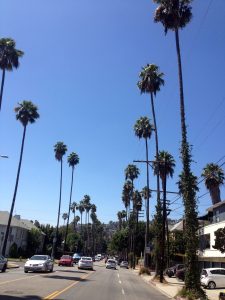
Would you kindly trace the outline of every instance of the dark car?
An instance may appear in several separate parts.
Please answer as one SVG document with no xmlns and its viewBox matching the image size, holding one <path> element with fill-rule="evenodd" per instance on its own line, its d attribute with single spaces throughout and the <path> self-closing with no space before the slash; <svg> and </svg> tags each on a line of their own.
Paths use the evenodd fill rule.
<svg viewBox="0 0 225 300">
<path fill-rule="evenodd" d="M 177 270 L 175 275 L 177 279 L 184 281 L 185 279 L 185 273 L 186 269 L 185 268 Z"/>
<path fill-rule="evenodd" d="M 183 264 L 177 264 L 169 268 L 165 271 L 166 275 L 168 275 L 168 277 L 172 277 L 175 276 L 177 271 L 184 268 L 186 266 Z"/>
<path fill-rule="evenodd" d="M 73 255 L 73 261 L 75 264 L 78 263 L 81 258 L 80 254 L 76 253 Z"/>
<path fill-rule="evenodd" d="M 5 272 L 7 267 L 7 260 L 4 256 L 0 255 L 0 270 L 3 272 Z"/>
</svg>

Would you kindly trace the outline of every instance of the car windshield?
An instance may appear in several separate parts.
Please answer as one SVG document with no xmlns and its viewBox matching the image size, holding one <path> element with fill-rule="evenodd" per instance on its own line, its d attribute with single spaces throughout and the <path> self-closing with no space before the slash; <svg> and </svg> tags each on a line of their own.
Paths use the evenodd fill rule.
<svg viewBox="0 0 225 300">
<path fill-rule="evenodd" d="M 60 258 L 63 259 L 70 259 L 70 256 L 68 255 L 64 255 Z"/>
<path fill-rule="evenodd" d="M 44 256 L 39 255 L 35 255 L 31 257 L 30 260 L 47 260 L 47 256 L 43 255 Z"/>
<path fill-rule="evenodd" d="M 109 258 L 108 263 L 115 263 L 115 261 L 111 259 L 110 260 Z"/>
<path fill-rule="evenodd" d="M 93 259 L 90 257 L 82 257 L 81 260 L 86 260 L 91 261 Z"/>
</svg>

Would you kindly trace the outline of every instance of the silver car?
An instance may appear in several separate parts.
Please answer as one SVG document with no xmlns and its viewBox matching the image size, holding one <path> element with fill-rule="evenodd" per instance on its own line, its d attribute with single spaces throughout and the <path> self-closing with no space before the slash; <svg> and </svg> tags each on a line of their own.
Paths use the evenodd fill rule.
<svg viewBox="0 0 225 300">
<path fill-rule="evenodd" d="M 39 271 L 48 272 L 46 271 L 52 272 L 53 270 L 53 260 L 49 257 L 51 256 L 45 255 L 35 255 L 28 259 L 24 266 L 24 272 L 26 273 L 29 271 L 34 271 L 32 272 Z"/>
<path fill-rule="evenodd" d="M 115 269 L 116 271 L 116 261 L 113 259 L 108 259 L 106 263 L 106 268 L 109 269 L 107 268 L 111 269 Z"/>
<path fill-rule="evenodd" d="M 93 270 L 93 261 L 91 257 L 81 257 L 81 258 L 78 263 L 78 269 L 89 269 Z"/>
<path fill-rule="evenodd" d="M 206 268 L 208 269 L 203 269 L 201 273 L 201 285 L 210 289 L 213 289 L 221 287 L 225 287 L 225 269 L 223 268 Z"/>
<path fill-rule="evenodd" d="M 7 260 L 4 256 L 0 255 L 0 269 L 2 272 L 6 272 L 5 271 L 7 267 Z"/>
</svg>

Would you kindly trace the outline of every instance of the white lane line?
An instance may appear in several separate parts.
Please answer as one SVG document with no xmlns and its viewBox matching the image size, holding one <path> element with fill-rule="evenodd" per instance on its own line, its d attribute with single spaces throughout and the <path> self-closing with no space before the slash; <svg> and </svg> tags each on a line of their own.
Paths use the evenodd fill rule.
<svg viewBox="0 0 225 300">
<path fill-rule="evenodd" d="M 122 283 L 119 279 L 119 283 L 122 284 Z"/>
<path fill-rule="evenodd" d="M 122 289 L 122 294 L 125 295 L 124 289 Z"/>
<path fill-rule="evenodd" d="M 120 277 L 119 273 L 117 274 L 118 278 Z"/>
</svg>

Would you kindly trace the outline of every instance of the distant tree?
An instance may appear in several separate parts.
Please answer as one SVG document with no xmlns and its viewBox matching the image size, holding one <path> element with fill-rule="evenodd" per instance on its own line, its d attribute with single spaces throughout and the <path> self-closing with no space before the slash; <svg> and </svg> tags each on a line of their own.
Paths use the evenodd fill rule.
<svg viewBox="0 0 225 300">
<path fill-rule="evenodd" d="M 16 119 L 21 122 L 21 123 L 23 127 L 23 133 L 22 142 L 21 146 L 19 163 L 17 171 L 16 183 L 15 185 L 13 197 L 10 211 L 6 232 L 2 249 L 2 255 L 5 255 L 6 247 L 9 234 L 9 231 L 15 203 L 16 199 L 17 192 L 19 180 L 22 161 L 23 155 L 24 145 L 26 134 L 27 125 L 30 123 L 35 123 L 35 122 L 39 117 L 38 108 L 31 101 L 27 101 L 25 100 L 18 104 L 18 105 L 15 109 L 16 115 Z"/>
<path fill-rule="evenodd" d="M 27 253 L 28 257 L 37 253 L 39 252 L 37 251 L 42 251 L 42 249 L 40 249 L 41 237 L 41 232 L 39 230 L 35 229 L 30 229 L 32 230 L 28 231 L 27 244 Z"/>
<path fill-rule="evenodd" d="M 63 221 L 64 219 L 64 225 L 65 227 L 65 222 L 68 218 L 68 214 L 67 213 L 63 213 L 62 216 Z"/>
<path fill-rule="evenodd" d="M 83 201 L 81 200 L 78 206 L 78 209 L 80 213 L 81 218 L 80 216 L 81 224 L 81 233 L 82 231 L 82 221 L 83 213 L 85 210 Z"/>
<path fill-rule="evenodd" d="M 72 202 L 70 206 L 70 210 L 71 210 L 74 216 L 73 217 L 74 221 L 75 219 L 75 213 L 77 208 L 78 210 L 78 204 L 76 202 Z M 76 225 L 74 222 L 74 231 L 76 229 Z"/>
<path fill-rule="evenodd" d="M 2 71 L 2 77 L 0 95 L 0 112 L 1 110 L 2 102 L 4 85 L 5 79 L 5 72 L 8 71 L 12 71 L 14 67 L 16 70 L 19 66 L 19 59 L 24 55 L 23 51 L 16 49 L 16 44 L 14 40 L 10 38 L 1 38 L 0 41 L 0 68 Z"/>
<path fill-rule="evenodd" d="M 130 212 L 130 203 L 132 199 L 131 200 L 132 194 L 132 182 L 129 180 L 127 180 L 124 184 L 122 194 L 122 200 L 124 204 L 126 211 L 126 219 L 129 218 Z"/>
<path fill-rule="evenodd" d="M 222 168 L 220 168 L 218 164 L 210 163 L 211 164 L 207 164 L 203 170 L 202 175 L 200 175 L 204 178 L 206 187 L 209 190 L 213 205 L 221 201 L 220 192 L 220 186 L 224 184 L 225 176 L 224 172 Z"/>
</svg>

